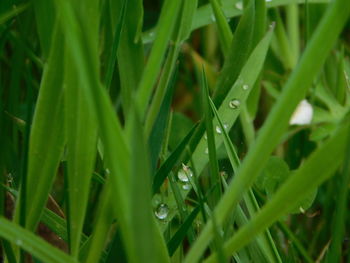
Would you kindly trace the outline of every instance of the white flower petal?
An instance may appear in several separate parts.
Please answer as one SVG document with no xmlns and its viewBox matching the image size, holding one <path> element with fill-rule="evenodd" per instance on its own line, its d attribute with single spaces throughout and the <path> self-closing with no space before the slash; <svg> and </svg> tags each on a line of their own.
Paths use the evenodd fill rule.
<svg viewBox="0 0 350 263">
<path fill-rule="evenodd" d="M 289 122 L 290 125 L 306 125 L 311 123 L 313 115 L 313 110 L 312 105 L 305 99 L 301 101 L 294 112 Z"/>
</svg>

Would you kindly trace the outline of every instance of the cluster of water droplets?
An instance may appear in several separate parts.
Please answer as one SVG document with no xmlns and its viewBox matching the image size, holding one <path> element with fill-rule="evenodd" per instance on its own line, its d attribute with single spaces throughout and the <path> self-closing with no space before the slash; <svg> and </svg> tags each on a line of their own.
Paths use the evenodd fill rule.
<svg viewBox="0 0 350 263">
<path fill-rule="evenodd" d="M 190 179 L 193 175 L 193 173 L 189 166 L 187 166 L 184 164 L 182 164 L 182 168 L 178 170 L 177 176 L 181 184 L 181 188 L 184 190 L 188 190 L 191 188 Z"/>
</svg>

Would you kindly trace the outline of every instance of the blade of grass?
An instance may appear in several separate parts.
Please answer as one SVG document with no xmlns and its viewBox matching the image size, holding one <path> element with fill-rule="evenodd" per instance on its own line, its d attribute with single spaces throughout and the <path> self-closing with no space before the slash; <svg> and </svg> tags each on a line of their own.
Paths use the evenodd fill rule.
<svg viewBox="0 0 350 263">
<path fill-rule="evenodd" d="M 182 1 L 183 0 L 166 0 L 163 5 L 161 14 L 157 25 L 157 29 L 156 38 L 154 42 L 150 56 L 144 70 L 136 95 L 136 100 L 142 121 L 145 118 L 148 105 L 152 93 L 153 87 L 157 80 L 165 52 L 176 22 L 178 14 Z"/>
<path fill-rule="evenodd" d="M 171 239 L 167 244 L 168 251 L 170 256 L 174 256 L 173 255 L 184 239 L 189 229 L 200 211 L 200 206 L 197 206 L 196 208 L 192 210 L 175 234 L 173 235 Z"/>
<path fill-rule="evenodd" d="M 26 3 L 22 3 L 13 7 L 12 9 L 1 14 L 0 15 L 0 24 L 1 26 L 4 22 L 5 23 L 11 19 L 17 16 L 26 10 L 27 10 L 30 5 L 30 3 L 28 2 Z"/>
<path fill-rule="evenodd" d="M 111 20 L 113 32 L 116 32 L 118 24 L 116 19 L 120 17 L 120 11 L 122 8 L 124 2 L 128 2 L 125 13 L 125 20 L 120 37 L 118 51 L 118 66 L 121 85 L 121 96 L 124 116 L 127 116 L 130 104 L 132 106 L 132 96 L 138 86 L 141 79 L 144 68 L 144 54 L 142 42 L 140 37 L 143 21 L 143 7 L 142 0 L 109 0 L 112 22 Z"/>
<path fill-rule="evenodd" d="M 198 126 L 196 124 L 176 148 L 171 155 L 170 155 L 159 169 L 154 177 L 153 182 L 152 188 L 153 190 L 153 194 L 154 194 L 159 191 L 160 188 L 166 178 L 170 172 L 173 168 L 175 166 L 179 164 L 181 157 L 181 156 L 186 148 L 186 147 L 193 135 L 195 131 Z"/>
<path fill-rule="evenodd" d="M 349 120 L 347 119 L 341 126 L 337 132 L 323 145 L 313 153 L 296 173 L 285 182 L 273 197 L 251 221 L 237 232 L 234 236 L 225 243 L 225 252 L 230 255 L 249 242 L 252 238 L 272 224 L 289 211 L 313 189 L 314 189 L 330 177 L 343 161 L 345 154 L 346 144 L 349 132 Z M 204 262 L 216 262 L 214 254 L 212 255 Z"/>
<path fill-rule="evenodd" d="M 232 33 L 232 32 L 225 16 L 222 9 L 217 0 L 210 0 L 211 7 L 212 7 L 215 18 L 218 28 L 218 33 L 222 51 L 224 55 L 227 55 L 229 49 L 229 45 L 231 44 L 233 38 Z"/>
<path fill-rule="evenodd" d="M 32 233 L 25 229 L 20 227 L 14 223 L 9 221 L 4 218 L 0 218 L 0 236 L 13 243 L 19 246 L 43 262 L 48 263 L 77 263 L 78 261 L 56 248 L 46 242 Z"/>
<path fill-rule="evenodd" d="M 147 137 L 150 132 L 150 130 L 154 124 L 156 117 L 160 110 L 160 107 L 165 95 L 167 86 L 171 80 L 171 76 L 174 75 L 174 70 L 175 64 L 183 42 L 188 36 L 190 33 L 190 29 L 188 26 L 188 24 L 192 23 L 194 13 L 197 6 L 197 0 L 192 1 L 183 1 L 181 11 L 178 17 L 178 21 L 175 26 L 174 33 L 172 39 L 172 43 L 169 48 L 168 55 L 164 64 L 161 77 L 153 99 L 152 99 L 150 107 L 147 114 L 145 128 L 145 133 Z"/>
<path fill-rule="evenodd" d="M 213 23 L 212 14 L 212 9 L 211 4 L 206 4 L 199 7 L 195 13 L 192 25 L 189 32 L 191 32 L 201 27 L 203 27 Z M 242 15 L 242 9 L 238 9 L 232 2 L 231 0 L 223 0 L 222 3 L 222 8 L 226 17 L 227 18 L 231 18 L 236 17 Z M 306 0 L 275 0 L 266 2 L 266 7 L 271 8 L 293 4 L 304 4 Z M 154 39 L 154 29 L 150 29 L 152 30 L 146 32 L 143 36 L 143 42 L 146 43 L 152 42 Z M 322 3 L 329 3 L 331 0 L 309 0 L 309 3 L 313 4 Z"/>
<path fill-rule="evenodd" d="M 73 257 L 78 257 L 79 247 L 85 216 L 90 188 L 90 183 L 95 161 L 97 136 L 96 121 L 92 117 L 91 111 L 88 106 L 86 98 L 82 92 L 77 76 L 77 70 L 71 63 L 71 55 L 66 55 L 66 69 L 65 91 L 66 113 L 66 122 L 67 152 L 66 156 L 67 160 L 67 176 L 68 198 L 67 202 L 69 202 L 68 209 L 68 217 L 70 251 Z"/>
<path fill-rule="evenodd" d="M 119 45 L 121 35 L 123 28 L 124 23 L 125 21 L 125 17 L 127 6 L 128 1 L 127 0 L 123 0 L 119 18 L 117 23 L 115 27 L 113 41 L 112 47 L 110 55 L 108 62 L 105 79 L 105 85 L 107 90 L 110 90 L 110 86 L 112 81 L 114 71 L 117 58 L 117 53 Z"/>
<path fill-rule="evenodd" d="M 249 93 L 250 88 L 255 82 L 262 68 L 268 49 L 272 34 L 271 30 L 260 42 L 252 53 L 242 70 L 238 79 L 227 95 L 219 110 L 219 114 L 226 125 L 226 129 L 230 130 L 239 115 L 240 104 L 245 101 Z M 193 168 L 200 174 L 202 172 L 208 161 L 208 157 L 205 153 L 207 146 L 207 142 L 202 135 L 204 132 L 204 125 L 199 125 L 197 130 L 194 134 L 192 139 L 190 142 L 190 149 L 192 153 L 194 148 L 195 150 L 192 159 Z M 222 136 L 215 136 L 216 144 L 219 148 L 222 142 Z M 234 103 L 232 103 L 233 107 L 232 109 L 229 105 L 232 100 L 238 100 Z M 227 76 L 230 74 L 229 70 L 226 71 Z M 255 69 L 252 73 L 251 68 Z M 237 101 L 239 105 L 235 105 Z"/>
<path fill-rule="evenodd" d="M 228 135 L 227 131 L 226 131 L 224 126 L 214 104 L 212 100 L 210 100 L 211 107 L 214 114 L 219 124 L 219 125 L 223 132 L 224 142 L 227 153 L 234 172 L 236 175 L 240 165 L 240 161 L 238 157 L 234 146 Z M 263 254 L 266 258 L 268 262 L 282 262 L 276 247 L 271 237 L 269 230 L 262 234 L 264 235 L 257 237 L 257 244 L 259 248 Z M 250 188 L 248 195 L 244 195 L 244 201 L 247 207 L 249 213 L 252 218 L 259 209 L 259 206 L 252 190 Z"/>
<path fill-rule="evenodd" d="M 164 136 L 166 131 L 166 126 L 168 122 L 171 108 L 171 104 L 173 96 L 174 91 L 175 81 L 177 77 L 177 70 L 176 70 L 168 87 L 163 101 L 161 106 L 158 112 L 158 115 L 151 132 L 148 138 L 148 142 L 150 151 L 151 165 L 151 169 L 152 175 L 156 168 L 163 141 Z M 147 136 L 147 123 L 146 125 L 146 138 Z"/>
<path fill-rule="evenodd" d="M 130 177 L 129 164 L 129 151 L 119 122 L 115 115 L 114 111 L 105 89 L 103 89 L 99 80 L 99 76 L 98 72 L 95 68 L 98 64 L 96 61 L 98 57 L 93 48 L 91 42 L 87 41 L 89 38 L 84 35 L 89 33 L 80 29 L 79 23 L 73 12 L 72 7 L 68 1 L 56 1 L 56 6 L 61 14 L 60 23 L 65 33 L 67 43 L 74 43 L 68 46 L 74 58 L 72 62 L 80 69 L 79 74 L 83 89 L 93 113 L 98 122 L 99 132 L 104 148 L 104 158 L 111 173 L 111 186 L 115 195 L 116 202 L 113 203 L 113 211 L 116 215 L 121 225 L 122 235 L 127 251 L 131 251 L 132 244 L 132 240 L 130 224 L 130 209 L 127 198 L 129 195 Z"/>
<path fill-rule="evenodd" d="M 263 167 L 272 151 L 278 142 L 284 131 L 287 128 L 289 119 L 300 100 L 304 97 L 307 90 L 320 69 L 335 41 L 349 15 L 350 10 L 350 6 L 346 5 L 344 0 L 336 0 L 330 6 L 322 20 L 307 48 L 299 64 L 288 81 L 280 97 L 269 116 L 260 132 L 258 137 L 254 144 L 250 149 L 240 169 L 239 173 L 230 184 L 229 189 L 225 194 L 216 208 L 216 212 L 219 224 L 223 222 L 227 215 L 240 199 L 245 191 L 252 183 Z M 205 228 L 195 244 L 186 258 L 186 262 L 195 262 L 201 255 L 207 244 L 212 236 L 212 224 L 208 222 Z"/>
<path fill-rule="evenodd" d="M 347 214 L 347 199 L 349 190 L 350 176 L 350 129 L 349 132 L 346 137 L 347 137 L 346 146 L 346 153 L 343 166 L 340 187 L 338 191 L 338 195 L 336 199 L 336 211 L 334 214 L 333 224 L 332 231 L 332 239 L 330 249 L 326 257 L 325 262 L 339 262 L 341 258 L 342 254 L 342 241 L 343 243 L 346 228 Z"/>
<path fill-rule="evenodd" d="M 205 126 L 206 124 L 207 144 L 206 153 L 208 153 L 209 157 L 210 176 L 209 183 L 209 187 L 215 186 L 217 185 L 216 189 L 213 192 L 211 198 L 209 198 L 209 203 L 212 210 L 220 198 L 222 194 L 222 188 L 221 190 L 219 171 L 217 158 L 216 151 L 215 138 L 213 124 L 212 120 L 213 116 L 210 106 L 210 101 L 209 103 L 210 98 L 206 75 L 203 67 L 202 69 L 201 79 L 202 97 L 202 105 L 204 116 Z"/>
<path fill-rule="evenodd" d="M 134 112 L 132 123 L 131 152 L 131 169 L 132 173 L 131 182 L 130 202 L 129 204 L 131 208 L 131 226 L 134 241 L 133 252 L 128 255 L 130 262 L 142 262 L 145 258 L 151 262 L 170 262 L 165 243 L 156 223 L 154 215 L 152 214 L 151 201 L 151 187 L 150 164 L 148 158 L 148 149 L 144 136 L 140 119 L 138 117 L 137 112 Z"/>
<path fill-rule="evenodd" d="M 33 231 L 36 227 L 40 219 L 41 213 L 44 207 L 54 180 L 60 159 L 63 152 L 64 138 L 63 130 L 62 91 L 62 87 L 63 63 L 61 57 L 63 51 L 62 44 L 60 40 L 60 34 L 56 28 L 54 35 L 54 46 L 50 55 L 48 63 L 45 67 L 42 80 L 38 99 L 35 111 L 30 135 L 27 182 L 26 196 L 25 196 L 27 204 L 26 213 L 26 228 Z M 16 207 L 15 218 L 19 215 L 20 207 Z M 33 196 L 32 192 L 38 193 Z M 41 139 L 47 137 L 46 141 Z M 50 133 L 49 137 L 45 136 Z"/>
</svg>

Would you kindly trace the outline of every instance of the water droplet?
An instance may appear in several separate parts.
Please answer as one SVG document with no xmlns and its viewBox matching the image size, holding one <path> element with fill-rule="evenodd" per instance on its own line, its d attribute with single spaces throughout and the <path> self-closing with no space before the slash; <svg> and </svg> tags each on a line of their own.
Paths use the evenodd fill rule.
<svg viewBox="0 0 350 263">
<path fill-rule="evenodd" d="M 182 185 L 182 189 L 185 190 L 190 190 L 191 188 L 191 184 L 186 183 Z"/>
<path fill-rule="evenodd" d="M 240 1 L 236 3 L 235 6 L 237 9 L 242 10 L 243 10 L 243 3 Z"/>
<path fill-rule="evenodd" d="M 15 241 L 16 245 L 21 246 L 23 243 L 21 239 L 18 239 Z"/>
<path fill-rule="evenodd" d="M 167 215 L 168 217 L 169 210 L 168 206 L 166 204 L 162 203 L 160 203 L 155 212 L 155 216 L 159 219 L 162 220 L 166 219 Z"/>
<path fill-rule="evenodd" d="M 209 152 L 208 148 L 206 148 L 204 153 L 206 154 L 210 153 Z"/>
<path fill-rule="evenodd" d="M 249 85 L 245 84 L 242 86 L 243 91 L 244 90 L 248 90 L 249 89 Z"/>
<path fill-rule="evenodd" d="M 272 2 L 272 0 L 266 0 L 266 2 Z"/>
<path fill-rule="evenodd" d="M 224 129 L 227 130 L 228 130 L 229 126 L 228 124 L 223 124 Z"/>
<path fill-rule="evenodd" d="M 302 208 L 300 205 L 299 210 L 303 215 L 305 213 L 305 209 L 304 211 L 303 206 Z"/>
<path fill-rule="evenodd" d="M 214 14 L 211 15 L 211 19 L 214 23 L 216 20 L 216 18 Z"/>
<path fill-rule="evenodd" d="M 190 177 L 194 176 L 193 175 L 193 174 L 190 168 L 184 164 L 182 164 L 182 169 L 179 170 L 177 176 L 178 174 L 178 179 L 182 182 L 188 182 Z"/>
<path fill-rule="evenodd" d="M 240 105 L 240 101 L 238 99 L 234 99 L 229 102 L 229 107 L 233 109 L 237 109 Z"/>
<path fill-rule="evenodd" d="M 220 127 L 218 126 L 217 125 L 215 129 L 218 134 L 222 134 L 222 131 Z"/>
</svg>

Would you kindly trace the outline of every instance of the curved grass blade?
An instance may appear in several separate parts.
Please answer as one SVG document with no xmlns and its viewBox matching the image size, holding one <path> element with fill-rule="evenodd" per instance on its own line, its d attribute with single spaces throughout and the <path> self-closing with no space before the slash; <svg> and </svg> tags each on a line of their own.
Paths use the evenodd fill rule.
<svg viewBox="0 0 350 263">
<path fill-rule="evenodd" d="M 232 32 L 224 14 L 222 9 L 217 0 L 210 0 L 210 4 L 211 4 L 217 25 L 219 30 L 218 31 L 219 39 L 221 44 L 221 48 L 224 55 L 227 55 L 229 48 L 229 46 L 232 41 L 233 35 L 232 37 Z"/>
<path fill-rule="evenodd" d="M 114 31 L 114 35 L 112 47 L 107 67 L 105 79 L 105 84 L 107 91 L 108 89 L 109 91 L 112 80 L 116 62 L 117 58 L 117 53 L 119 45 L 121 35 L 123 28 L 127 6 L 128 1 L 127 0 L 123 0 L 122 2 L 122 6 L 117 24 Z"/>
<path fill-rule="evenodd" d="M 67 207 L 70 239 L 69 237 L 70 251 L 74 257 L 78 257 L 79 248 L 88 200 L 90 188 L 90 183 L 95 161 L 97 136 L 96 120 L 92 118 L 91 110 L 88 106 L 86 98 L 82 92 L 80 85 L 76 77 L 78 68 L 71 67 L 71 60 L 68 59 L 66 66 L 65 97 L 66 102 L 67 154 L 67 190 L 69 204 Z M 71 58 L 68 54 L 67 58 Z"/>
<path fill-rule="evenodd" d="M 79 75 L 82 86 L 88 102 L 97 121 L 101 138 L 104 148 L 104 159 L 108 168 L 111 172 L 110 181 L 115 197 L 112 208 L 120 223 L 126 248 L 130 251 L 132 244 L 132 240 L 130 222 L 130 209 L 128 201 L 130 181 L 129 158 L 130 153 L 126 143 L 122 129 L 106 92 L 103 88 L 99 80 L 99 74 L 95 67 L 98 66 L 98 56 L 92 42 L 88 41 L 89 38 L 84 35 L 90 33 L 87 31 L 82 31 L 76 16 L 75 16 L 69 1 L 57 1 L 56 4 L 61 16 L 60 23 L 64 30 L 67 42 L 72 43 L 68 46 L 73 56 L 72 62 L 79 68 L 80 66 Z"/>
<path fill-rule="evenodd" d="M 244 102 L 249 94 L 250 87 L 254 84 L 262 68 L 268 49 L 272 34 L 272 29 L 260 42 L 252 53 L 242 70 L 238 79 L 227 95 L 223 104 L 219 109 L 219 115 L 221 116 L 227 130 L 230 130 L 237 118 L 240 112 L 239 108 L 240 104 Z M 197 131 L 190 142 L 191 151 L 195 148 L 194 154 L 192 156 L 192 161 L 193 167 L 199 175 L 202 172 L 208 161 L 208 156 L 205 154 L 207 141 L 203 138 L 204 129 L 202 134 Z M 231 108 L 229 105 L 232 99 L 236 99 L 239 103 L 238 107 Z M 220 147 L 222 143 L 222 136 L 219 135 L 215 137 L 217 147 Z M 204 128 L 203 125 L 199 125 L 197 129 Z M 251 71 L 251 67 L 256 70 Z M 184 194 L 188 194 L 188 192 L 184 192 Z M 215 121 L 215 127 L 217 124 Z"/>
<path fill-rule="evenodd" d="M 346 144 L 350 126 L 348 118 L 347 123 L 343 123 L 339 129 L 327 142 L 314 152 L 296 172 L 293 176 L 288 179 L 281 187 L 274 196 L 250 222 L 242 228 L 230 239 L 225 243 L 225 251 L 227 255 L 235 252 L 249 242 L 252 238 L 272 224 L 296 206 L 299 201 L 306 197 L 309 193 L 332 175 L 342 162 L 345 156 Z M 211 255 L 205 263 L 216 262 L 215 255 Z"/>
<path fill-rule="evenodd" d="M 138 108 L 142 120 L 145 118 L 147 109 L 150 99 L 152 93 L 153 87 L 157 80 L 165 52 L 169 41 L 173 32 L 175 24 L 176 23 L 182 0 L 166 0 L 163 5 L 161 14 L 157 25 L 157 29 L 156 38 L 154 42 L 150 56 L 144 70 L 136 95 L 136 100 Z"/>
<path fill-rule="evenodd" d="M 161 106 L 158 112 L 157 118 L 154 123 L 152 131 L 148 139 L 148 143 L 150 151 L 151 167 L 151 171 L 153 175 L 154 170 L 155 171 L 158 159 L 161 149 L 163 141 L 164 136 L 166 131 L 166 126 L 168 122 L 173 94 L 174 92 L 175 81 L 177 77 L 177 70 L 173 75 L 172 81 L 169 84 L 168 88 Z"/>
<path fill-rule="evenodd" d="M 238 79 L 239 74 L 246 62 L 249 56 L 252 49 L 252 42 L 254 34 L 255 12 L 255 0 L 249 0 L 247 5 L 244 9 L 243 14 L 235 31 L 233 39 L 229 47 L 229 51 L 227 54 L 227 59 L 226 59 L 219 78 L 216 84 L 215 92 L 213 98 L 215 105 L 220 106 L 223 100 L 234 83 Z"/>
<path fill-rule="evenodd" d="M 147 114 L 145 127 L 145 131 L 146 137 L 150 133 L 150 129 L 154 126 L 155 118 L 159 113 L 162 102 L 166 93 L 166 89 L 171 81 L 171 75 L 177 75 L 173 73 L 176 61 L 183 41 L 188 37 L 190 33 L 190 28 L 187 26 L 193 21 L 193 15 L 197 6 L 197 0 L 191 1 L 183 1 L 181 12 L 178 17 L 178 21 L 175 27 L 173 37 L 172 36 L 173 43 L 170 45 L 167 58 L 164 64 L 162 71 L 163 72 L 160 79 L 159 84 L 156 90 Z"/>
<path fill-rule="evenodd" d="M 238 202 L 247 188 L 252 184 L 266 162 L 269 156 L 287 127 L 289 119 L 298 103 L 305 95 L 314 78 L 321 68 L 325 60 L 327 55 L 344 25 L 349 15 L 350 10 L 350 6 L 345 4 L 346 0 L 337 0 L 332 3 L 310 42 L 298 66 L 289 79 L 281 95 L 260 132 L 258 137 L 245 159 L 238 174 L 231 183 L 228 189 L 215 210 L 219 224 L 221 224 L 231 210 Z M 186 262 L 194 262 L 199 258 L 212 236 L 212 224 L 208 222 L 205 228 L 188 255 Z"/>
<path fill-rule="evenodd" d="M 27 193 L 25 197 L 27 206 L 26 209 L 26 228 L 30 230 L 34 231 L 39 221 L 54 180 L 56 173 L 63 151 L 64 140 L 63 123 L 63 102 L 62 87 L 63 63 L 61 58 L 63 51 L 63 46 L 60 39 L 61 35 L 56 27 L 54 35 L 54 44 L 49 59 L 45 67 L 33 120 L 30 137 L 28 161 Z M 15 218 L 19 215 L 20 207 L 17 205 L 16 210 Z M 41 139 L 46 137 L 46 141 Z M 33 192 L 38 193 L 33 196 Z M 50 134 L 50 136 L 45 135 Z"/>
<path fill-rule="evenodd" d="M 228 135 L 228 134 L 223 124 L 214 104 L 212 100 L 210 100 L 211 107 L 214 114 L 218 122 L 221 129 L 222 129 L 226 151 L 233 169 L 234 173 L 237 174 L 240 165 L 240 161 L 237 154 L 234 146 Z M 257 238 L 257 244 L 261 250 L 261 251 L 266 258 L 268 262 L 282 262 L 276 247 L 271 237 L 269 230 L 267 230 L 262 236 Z M 244 200 L 247 207 L 249 213 L 252 218 L 259 209 L 259 206 L 253 192 L 250 188 L 248 195 L 244 196 Z"/>
<path fill-rule="evenodd" d="M 58 249 L 54 247 L 32 233 L 25 229 L 20 227 L 4 218 L 0 218 L 0 236 L 5 239 L 17 245 L 25 250 L 43 262 L 48 263 L 79 263 L 76 260 Z"/>
<path fill-rule="evenodd" d="M 170 262 L 170 261 L 162 235 L 156 223 L 154 215 L 152 214 L 151 199 L 151 187 L 150 164 L 148 158 L 148 148 L 145 141 L 140 119 L 138 117 L 137 113 L 135 111 L 131 125 L 131 159 L 131 188 L 129 200 L 130 200 L 129 205 L 131 208 L 131 225 L 130 225 L 133 236 L 133 253 L 129 253 L 128 256 L 130 262 L 141 262 L 146 259 L 152 262 Z"/>
<path fill-rule="evenodd" d="M 14 6 L 13 9 L 10 10 L 1 14 L 0 15 L 0 25 L 1 25 L 11 19 L 23 12 L 30 6 L 30 3 L 28 2 L 26 3 L 24 3 Z"/>
<path fill-rule="evenodd" d="M 347 216 L 348 212 L 347 205 L 347 199 L 349 191 L 349 187 L 348 186 L 350 182 L 350 129 L 348 135 L 347 133 L 346 152 L 342 171 L 340 187 L 337 198 L 336 211 L 334 214 L 333 226 L 332 231 L 333 235 L 329 252 L 328 253 L 325 262 L 339 262 L 342 255 L 342 241 L 343 241 L 346 229 Z"/>
<path fill-rule="evenodd" d="M 176 166 L 181 158 L 181 156 L 186 148 L 186 147 L 191 139 L 198 125 L 195 125 L 189 132 L 186 136 L 167 159 L 159 169 L 154 177 L 152 187 L 153 191 L 153 195 L 154 194 L 159 191 L 160 188 L 166 178 L 175 165 Z"/>
<path fill-rule="evenodd" d="M 211 209 L 213 209 L 220 198 L 222 194 L 221 183 L 216 152 L 215 138 L 213 124 L 212 120 L 213 116 L 209 101 L 210 99 L 209 90 L 205 73 L 204 68 L 202 68 L 201 80 L 202 96 L 202 106 L 204 115 L 204 119 L 206 128 L 207 142 L 207 147 L 205 151 L 209 156 L 209 164 L 210 172 L 209 187 L 215 187 L 214 191 L 209 199 L 209 204 Z"/>
<path fill-rule="evenodd" d="M 188 231 L 200 211 L 200 206 L 197 206 L 196 208 L 192 210 L 180 227 L 167 244 L 169 255 L 172 256 L 180 245 L 187 234 Z"/>
<path fill-rule="evenodd" d="M 120 17 L 120 10 L 122 10 L 123 3 L 128 3 L 126 7 L 124 24 L 120 35 L 118 51 L 117 58 L 118 56 L 118 67 L 121 85 L 121 95 L 123 111 L 125 117 L 128 115 L 129 106 L 133 104 L 133 94 L 136 90 L 142 77 L 142 75 L 144 68 L 144 52 L 140 34 L 143 23 L 143 0 L 107 0 L 109 3 L 111 13 L 110 13 L 112 28 L 115 32 L 117 29 L 118 23 L 117 19 Z"/>
<path fill-rule="evenodd" d="M 203 27 L 213 23 L 212 12 L 212 8 L 210 4 L 206 4 L 198 8 L 195 13 L 192 25 L 189 31 L 191 32 L 201 27 Z M 231 0 L 223 0 L 222 3 L 222 7 L 224 14 L 226 18 L 231 18 L 239 16 L 243 13 L 241 9 L 237 9 Z M 304 4 L 306 0 L 275 0 L 266 2 L 266 7 L 271 8 L 293 4 Z M 154 33 L 155 29 L 146 32 L 143 36 L 143 43 L 151 43 L 154 39 Z M 331 0 L 309 0 L 308 2 L 312 4 L 323 3 L 329 3 Z"/>
</svg>

